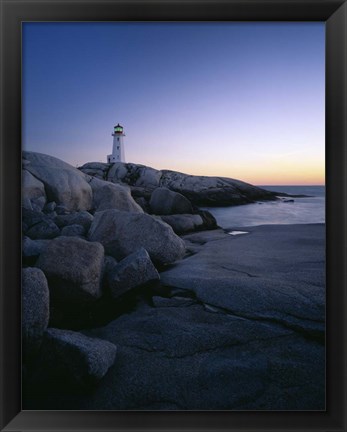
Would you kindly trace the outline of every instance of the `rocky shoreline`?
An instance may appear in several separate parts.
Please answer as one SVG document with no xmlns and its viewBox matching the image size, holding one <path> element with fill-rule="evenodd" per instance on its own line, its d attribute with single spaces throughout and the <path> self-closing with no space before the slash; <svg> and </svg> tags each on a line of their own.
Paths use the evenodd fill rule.
<svg viewBox="0 0 347 432">
<path fill-rule="evenodd" d="M 170 171 L 159 171 L 139 165 L 89 163 L 77 169 L 51 156 L 23 151 L 23 226 L 22 326 L 23 346 L 23 409 L 92 409 L 104 410 L 143 409 L 147 410 L 238 409 L 324 409 L 324 225 L 255 227 L 248 229 L 249 234 L 235 239 L 219 228 L 211 214 L 198 208 L 199 204 L 232 205 L 275 198 L 275 194 L 233 179 L 190 176 Z"/>
</svg>

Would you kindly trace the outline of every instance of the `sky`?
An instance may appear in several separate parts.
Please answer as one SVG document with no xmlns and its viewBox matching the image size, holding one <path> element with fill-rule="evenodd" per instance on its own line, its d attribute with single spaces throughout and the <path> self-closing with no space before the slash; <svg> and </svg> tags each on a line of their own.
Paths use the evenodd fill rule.
<svg viewBox="0 0 347 432">
<path fill-rule="evenodd" d="M 325 25 L 321 22 L 246 23 L 236 22 L 215 23 L 211 22 L 127 22 L 45 23 L 23 23 L 22 60 L 22 148 L 55 156 L 76 167 L 92 161 L 106 162 L 106 156 L 112 152 L 112 128 L 119 122 L 124 128 L 125 161 L 146 165 L 158 169 L 169 169 L 196 175 L 221 176 L 235 178 L 257 185 L 323 185 L 325 180 Z"/>
</svg>

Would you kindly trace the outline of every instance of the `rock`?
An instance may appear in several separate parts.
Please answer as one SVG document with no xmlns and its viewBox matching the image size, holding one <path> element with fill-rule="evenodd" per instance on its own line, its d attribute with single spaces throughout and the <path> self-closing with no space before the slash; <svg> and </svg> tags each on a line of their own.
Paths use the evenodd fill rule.
<svg viewBox="0 0 347 432">
<path fill-rule="evenodd" d="M 93 206 L 96 211 L 101 211 L 109 209 L 114 209 L 124 211 L 143 213 L 142 209 L 134 200 L 131 195 L 129 187 L 122 186 L 119 184 L 114 184 L 109 182 L 105 182 L 100 180 L 96 181 L 94 179 L 90 182 L 93 189 Z"/>
<path fill-rule="evenodd" d="M 95 162 L 89 162 L 78 168 L 80 170 L 89 175 L 97 178 L 102 180 L 106 180 L 107 178 L 107 174 L 109 170 L 112 165 L 107 163 Z"/>
<path fill-rule="evenodd" d="M 42 398 L 33 404 L 33 399 L 37 398 L 37 391 L 30 386 L 29 394 L 24 402 L 24 410 L 29 403 L 33 409 L 128 410 L 236 410 L 244 409 L 279 410 L 325 410 L 325 347 L 303 337 L 292 330 L 274 323 L 243 318 L 221 311 L 217 313 L 206 310 L 205 306 L 194 301 L 171 299 L 160 302 L 156 299 L 156 307 L 147 306 L 121 316 L 107 325 L 84 332 L 88 336 L 101 338 L 117 345 L 119 354 L 116 366 L 110 369 L 106 379 L 102 381 L 93 393 L 77 397 L 67 389 L 58 395 L 51 384 Z"/>
<path fill-rule="evenodd" d="M 29 228 L 26 232 L 27 236 L 31 238 L 32 239 L 51 239 L 57 237 L 60 233 L 60 231 L 58 227 L 51 221 L 43 221 Z"/>
<path fill-rule="evenodd" d="M 40 347 L 43 335 L 48 325 L 49 319 L 49 291 L 47 281 L 45 275 L 40 269 L 27 267 L 22 270 L 22 338 L 24 361 L 29 360 L 36 355 Z"/>
<path fill-rule="evenodd" d="M 181 261 L 171 268 L 161 273 L 161 283 L 167 286 L 184 289 L 194 293 L 201 302 L 217 307 L 243 318 L 263 320 L 274 322 L 295 330 L 306 337 L 322 340 L 324 336 L 325 323 L 324 234 L 323 226 L 318 224 L 302 225 L 268 225 L 246 228 L 247 234 L 240 236 L 231 236 L 226 233 L 222 234 L 220 230 L 203 232 L 186 236 L 187 248 L 191 249 L 192 244 L 196 243 L 200 246 L 195 249 L 194 254 Z"/>
<path fill-rule="evenodd" d="M 59 235 L 60 231 L 56 224 L 47 216 L 43 213 L 23 208 L 22 211 L 22 216 L 23 224 L 22 228 L 25 234 L 32 239 L 50 239 L 55 237 Z"/>
<path fill-rule="evenodd" d="M 75 224 L 67 226 L 66 226 L 62 228 L 61 232 L 61 236 L 84 236 L 84 235 L 86 232 L 85 228 L 81 225 Z"/>
<path fill-rule="evenodd" d="M 40 255 L 47 247 L 51 240 L 45 239 L 41 239 L 33 240 L 26 236 L 23 237 L 22 246 L 22 251 L 23 257 L 36 257 Z"/>
<path fill-rule="evenodd" d="M 59 237 L 51 241 L 48 246 L 41 254 L 36 264 L 45 274 L 48 279 L 52 298 L 65 301 L 75 302 L 92 300 L 100 297 L 102 293 L 101 288 L 101 281 L 104 253 L 104 249 L 100 243 L 92 243 L 76 237 Z"/>
<path fill-rule="evenodd" d="M 255 200 L 268 199 L 276 199 L 274 193 L 262 189 L 236 179 L 221 177 L 193 176 L 169 170 L 162 170 L 161 185 L 182 194 L 195 204 L 202 205 L 218 206 L 249 203 Z"/>
<path fill-rule="evenodd" d="M 115 361 L 117 348 L 114 344 L 101 339 L 88 337 L 78 332 L 53 328 L 48 328 L 45 335 L 41 352 L 41 360 L 49 370 L 50 375 L 66 382 L 74 384 L 80 387 L 85 388 L 98 383 L 104 376 Z"/>
<path fill-rule="evenodd" d="M 199 210 L 198 213 L 201 217 L 203 221 L 203 223 L 204 229 L 208 230 L 210 229 L 214 229 L 218 228 L 217 222 L 215 218 L 209 211 L 205 210 Z"/>
<path fill-rule="evenodd" d="M 66 206 L 62 205 L 57 205 L 55 209 L 56 213 L 59 215 L 67 215 L 71 213 L 69 209 Z"/>
<path fill-rule="evenodd" d="M 150 210 L 149 202 L 142 196 L 138 197 L 135 197 L 134 199 L 136 203 L 140 206 L 145 213 L 150 213 L 151 209 Z"/>
<path fill-rule="evenodd" d="M 260 200 L 275 200 L 278 193 L 267 191 L 236 179 L 220 177 L 195 176 L 168 170 L 156 170 L 146 166 L 127 163 L 117 163 L 112 165 L 107 174 L 107 180 L 116 183 L 122 182 L 127 184 L 131 187 L 133 196 L 148 198 L 148 194 L 152 192 L 157 188 L 164 187 L 183 195 L 192 203 L 198 205 L 220 206 L 244 204 Z M 82 167 L 81 170 L 90 173 Z"/>
<path fill-rule="evenodd" d="M 161 219 L 166 223 L 171 226 L 176 234 L 181 234 L 203 228 L 203 221 L 200 215 L 186 214 L 181 214 L 178 215 L 161 216 Z"/>
<path fill-rule="evenodd" d="M 58 227 L 62 228 L 63 227 L 71 225 L 79 225 L 84 226 L 85 230 L 89 230 L 90 227 L 93 220 L 93 217 L 89 212 L 85 211 L 81 211 L 65 215 L 58 215 L 54 220 Z"/>
<path fill-rule="evenodd" d="M 153 214 L 161 215 L 182 214 L 192 214 L 193 210 L 192 206 L 189 200 L 182 195 L 178 193 L 171 191 L 167 188 L 159 187 L 153 191 L 149 204 Z"/>
<path fill-rule="evenodd" d="M 106 253 L 114 257 L 119 260 L 124 258 L 142 247 L 147 250 L 152 260 L 156 263 L 164 264 L 173 262 L 183 257 L 185 252 L 185 246 L 183 241 L 175 234 L 170 226 L 159 220 L 147 214 L 123 212 L 115 210 L 104 210 L 106 211 L 96 213 L 88 235 L 89 241 L 98 241 L 104 245 Z"/>
<path fill-rule="evenodd" d="M 53 201 L 52 201 L 48 203 L 47 202 L 43 209 L 43 212 L 46 213 L 51 213 L 55 211 L 56 207 L 56 203 Z"/>
<path fill-rule="evenodd" d="M 108 274 L 108 284 L 113 298 L 117 298 L 126 292 L 152 281 L 159 280 L 160 278 L 158 273 L 145 249 L 142 248 L 125 258 L 118 264 L 114 266 L 112 271 Z"/>
<path fill-rule="evenodd" d="M 44 184 L 33 176 L 29 171 L 23 169 L 22 174 L 22 199 L 23 207 L 25 207 L 32 210 L 41 211 L 45 205 L 46 201 L 46 195 L 45 191 Z"/>
<path fill-rule="evenodd" d="M 44 184 L 48 200 L 56 202 L 58 206 L 63 205 L 68 211 L 89 210 L 92 206 L 92 191 L 88 181 L 89 177 L 77 169 L 66 163 L 54 157 L 39 153 L 23 151 L 23 159 L 31 162 L 26 165 L 26 170 L 28 171 Z"/>
<path fill-rule="evenodd" d="M 129 185 L 137 187 L 144 187 L 148 189 L 153 190 L 160 186 L 161 171 L 156 170 L 150 167 L 142 165 L 138 165 L 130 163 L 115 163 L 110 169 L 108 173 L 107 180 L 116 183 L 120 181 Z"/>
</svg>

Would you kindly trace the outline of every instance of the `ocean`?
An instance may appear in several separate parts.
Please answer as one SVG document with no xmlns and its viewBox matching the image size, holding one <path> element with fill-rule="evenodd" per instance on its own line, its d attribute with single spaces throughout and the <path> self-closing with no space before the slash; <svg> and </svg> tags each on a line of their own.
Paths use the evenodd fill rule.
<svg viewBox="0 0 347 432">
<path fill-rule="evenodd" d="M 283 198 L 277 201 L 261 202 L 239 206 L 223 207 L 206 207 L 205 209 L 211 212 L 216 219 L 219 226 L 226 229 L 231 229 L 240 227 L 253 226 L 268 224 L 295 224 L 318 223 L 325 223 L 325 186 L 260 186 L 261 188 L 272 191 L 282 192 L 295 195 L 308 195 L 308 198 Z M 285 202 L 286 199 L 293 199 L 295 202 Z"/>
</svg>

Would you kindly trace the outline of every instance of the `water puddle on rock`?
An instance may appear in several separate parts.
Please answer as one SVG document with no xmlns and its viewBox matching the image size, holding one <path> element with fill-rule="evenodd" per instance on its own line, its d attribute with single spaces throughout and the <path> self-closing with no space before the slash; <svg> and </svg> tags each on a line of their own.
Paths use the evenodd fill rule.
<svg viewBox="0 0 347 432">
<path fill-rule="evenodd" d="M 232 235 L 236 235 L 247 234 L 250 232 L 240 231 L 232 231 L 228 232 L 228 234 Z"/>
</svg>

